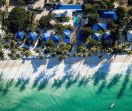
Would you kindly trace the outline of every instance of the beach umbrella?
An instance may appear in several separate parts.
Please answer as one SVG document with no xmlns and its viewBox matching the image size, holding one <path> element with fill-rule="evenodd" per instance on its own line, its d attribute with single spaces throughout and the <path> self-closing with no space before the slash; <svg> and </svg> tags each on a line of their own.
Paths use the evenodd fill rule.
<svg viewBox="0 0 132 111">
<path fill-rule="evenodd" d="M 102 37 L 103 36 L 99 33 L 94 33 L 93 36 L 94 39 L 98 41 L 100 41 Z"/>
<path fill-rule="evenodd" d="M 104 40 L 106 40 L 110 39 L 111 35 L 109 31 L 108 31 L 104 33 Z"/>
<path fill-rule="evenodd" d="M 37 38 L 37 33 L 34 32 L 30 32 L 28 35 L 28 40 L 32 42 L 35 42 Z"/>
<path fill-rule="evenodd" d="M 18 31 L 20 32 L 17 32 L 15 36 L 17 40 L 18 39 L 22 39 L 21 40 L 24 38 L 25 34 L 23 31 Z"/>
<path fill-rule="evenodd" d="M 61 37 L 58 35 L 54 35 L 52 38 L 53 42 L 60 42 L 61 41 Z"/>
<path fill-rule="evenodd" d="M 71 31 L 67 29 L 65 30 L 64 31 L 64 38 L 66 39 L 70 39 L 71 37 Z"/>
<path fill-rule="evenodd" d="M 45 34 L 44 32 L 41 40 L 43 41 L 47 41 L 51 38 L 51 34 L 49 32 L 45 32 Z"/>
</svg>

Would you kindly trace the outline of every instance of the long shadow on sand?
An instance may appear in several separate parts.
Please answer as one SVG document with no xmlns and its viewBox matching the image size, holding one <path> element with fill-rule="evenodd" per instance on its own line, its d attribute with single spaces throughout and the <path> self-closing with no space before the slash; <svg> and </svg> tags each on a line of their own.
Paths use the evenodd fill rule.
<svg viewBox="0 0 132 111">
<path fill-rule="evenodd" d="M 49 60 L 48 58 L 47 67 L 48 69 L 53 68 L 53 67 L 58 65 L 63 61 L 58 60 L 55 58 L 50 58 Z"/>
<path fill-rule="evenodd" d="M 92 67 L 96 67 L 101 61 L 105 60 L 110 61 L 113 55 L 108 54 L 110 55 L 105 54 L 104 56 L 102 53 L 102 58 L 100 58 L 97 56 L 91 56 L 84 59 L 84 64 L 91 68 Z"/>
<path fill-rule="evenodd" d="M 66 72 L 70 70 L 73 64 L 77 64 L 76 63 L 81 61 L 82 59 L 83 58 L 75 57 L 77 58 L 71 57 L 69 58 L 64 60 L 65 67 L 64 70 Z M 73 74 L 75 72 L 72 71 L 69 73 Z"/>
<path fill-rule="evenodd" d="M 111 63 L 106 63 L 108 64 L 101 64 L 103 65 L 99 68 L 98 69 L 98 70 L 93 74 L 92 79 L 94 82 L 95 87 L 100 81 L 105 80 L 105 79 L 107 76 L 110 69 L 109 70 Z"/>
<path fill-rule="evenodd" d="M 130 65 L 127 70 L 126 72 L 126 76 L 125 74 L 124 80 L 122 86 L 117 95 L 117 99 L 119 99 L 123 96 L 125 89 L 126 91 L 127 85 L 129 82 L 129 78 L 131 73 L 132 75 L 132 65 Z"/>
<path fill-rule="evenodd" d="M 41 66 L 46 64 L 47 60 L 42 60 L 35 58 L 36 59 L 32 58 L 23 58 L 22 61 L 23 64 L 25 61 L 30 61 L 32 65 L 34 70 L 33 71 L 33 72 L 37 72 L 40 67 Z"/>
</svg>

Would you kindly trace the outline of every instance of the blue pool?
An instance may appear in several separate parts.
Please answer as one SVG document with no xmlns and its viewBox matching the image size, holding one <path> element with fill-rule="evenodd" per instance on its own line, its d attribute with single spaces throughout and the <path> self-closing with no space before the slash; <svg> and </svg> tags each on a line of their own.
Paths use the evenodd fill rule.
<svg viewBox="0 0 132 111">
<path fill-rule="evenodd" d="M 75 10 L 82 10 L 82 5 L 69 5 L 71 4 L 62 5 L 58 4 L 60 5 L 56 5 L 55 8 L 55 9 L 60 10 L 68 9 Z"/>
</svg>

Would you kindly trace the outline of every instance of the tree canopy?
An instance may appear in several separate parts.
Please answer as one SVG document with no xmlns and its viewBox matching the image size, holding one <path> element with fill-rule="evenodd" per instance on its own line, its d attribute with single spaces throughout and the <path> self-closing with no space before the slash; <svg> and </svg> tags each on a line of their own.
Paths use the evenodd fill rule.
<svg viewBox="0 0 132 111">
<path fill-rule="evenodd" d="M 51 26 L 50 27 L 50 22 L 52 18 L 52 15 L 48 14 L 50 15 L 44 16 L 43 15 L 39 21 L 39 27 L 42 28 L 50 28 Z"/>
<path fill-rule="evenodd" d="M 25 30 L 31 26 L 34 21 L 34 14 L 32 12 L 26 11 L 26 10 L 22 8 L 17 7 L 15 8 L 11 11 L 11 16 L 7 19 L 9 19 L 8 22 L 8 28 L 13 32 L 15 32 L 21 29 L 24 29 Z"/>
</svg>

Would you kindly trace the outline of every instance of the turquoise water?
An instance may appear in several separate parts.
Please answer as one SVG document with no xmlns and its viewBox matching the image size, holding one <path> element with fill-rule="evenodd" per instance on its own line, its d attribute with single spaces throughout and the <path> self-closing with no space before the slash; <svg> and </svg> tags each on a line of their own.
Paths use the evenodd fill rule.
<svg viewBox="0 0 132 111">
<path fill-rule="evenodd" d="M 63 81 L 55 82 L 56 83 L 49 82 L 47 85 L 47 82 L 41 83 L 41 87 L 36 81 L 36 85 L 31 85 L 33 84 L 27 82 L 23 83 L 15 81 L 9 81 L 1 80 L 0 83 L 0 111 L 110 111 L 108 110 L 115 111 L 132 111 L 132 77 L 129 75 L 131 74 L 127 74 L 123 76 L 119 75 L 114 76 L 109 80 L 111 81 L 106 81 L 105 79 L 101 79 L 101 80 L 97 82 L 84 78 L 79 79 L 77 78 Z M 115 103 L 115 108 L 114 106 L 111 110 L 109 107 L 112 103 Z"/>
</svg>

